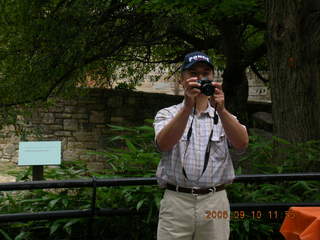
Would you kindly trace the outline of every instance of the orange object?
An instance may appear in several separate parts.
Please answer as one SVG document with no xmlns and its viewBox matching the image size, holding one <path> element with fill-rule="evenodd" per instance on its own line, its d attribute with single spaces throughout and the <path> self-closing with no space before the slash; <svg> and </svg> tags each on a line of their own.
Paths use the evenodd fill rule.
<svg viewBox="0 0 320 240">
<path fill-rule="evenodd" d="M 288 212 L 280 229 L 281 234 L 285 237 L 286 240 L 320 240 L 320 207 L 291 207 Z"/>
</svg>

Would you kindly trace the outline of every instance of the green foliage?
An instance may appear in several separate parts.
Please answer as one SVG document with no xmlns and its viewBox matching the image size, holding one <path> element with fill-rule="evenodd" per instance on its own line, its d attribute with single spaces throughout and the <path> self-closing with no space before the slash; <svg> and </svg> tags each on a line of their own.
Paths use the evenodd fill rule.
<svg viewBox="0 0 320 240">
<path fill-rule="evenodd" d="M 246 170 L 242 173 L 291 173 L 303 171 L 306 172 L 313 172 L 320 171 L 320 141 L 313 140 L 302 143 L 291 143 L 283 139 L 274 136 L 270 139 L 266 139 L 258 136 L 250 136 L 250 144 L 246 154 L 240 159 L 240 165 Z"/>
<path fill-rule="evenodd" d="M 130 84 L 136 85 L 148 73 L 157 69 L 158 77 L 162 76 L 164 67 L 172 71 L 178 66 L 171 64 L 180 62 L 185 53 L 194 49 L 207 50 L 214 59 L 218 59 L 217 64 L 221 67 L 225 54 L 223 50 L 226 46 L 219 29 L 222 23 L 227 24 L 240 23 L 241 30 L 236 33 L 244 33 L 239 44 L 244 44 L 243 55 L 263 41 L 263 30 L 254 23 L 263 21 L 263 3 L 259 0 L 234 0 L 214 1 L 204 0 L 191 2 L 186 0 L 164 1 L 154 0 L 150 1 L 136 0 L 114 1 L 38 1 L 0 0 L 0 67 L 1 77 L 0 96 L 1 103 L 6 105 L 43 100 L 62 93 L 69 94 L 71 89 L 80 84 L 85 84 L 88 79 L 95 80 L 97 86 L 112 87 L 116 81 L 125 79 Z"/>
<path fill-rule="evenodd" d="M 106 236 L 110 239 L 155 239 L 158 216 L 159 203 L 162 196 L 162 190 L 155 186 L 128 186 L 124 187 L 101 187 L 97 189 L 97 208 L 127 208 L 137 213 L 129 216 L 107 217 L 98 217 L 94 220 L 93 229 L 98 240 Z M 154 131 L 150 125 L 152 121 L 147 119 L 145 126 L 131 127 L 109 125 L 112 136 L 108 140 L 108 148 L 103 152 L 90 152 L 104 157 L 107 165 L 107 169 L 102 169 L 93 175 L 99 178 L 130 177 L 147 177 L 154 176 L 156 167 L 161 157 L 153 145 Z M 240 161 L 240 165 L 237 169 L 237 174 L 248 173 L 279 173 L 296 171 L 303 172 L 304 168 L 313 169 L 318 164 L 319 144 L 315 142 L 311 142 L 292 145 L 283 140 L 275 138 L 271 141 L 252 135 L 248 152 Z M 24 191 L 11 193 L 3 192 L 0 196 L 0 213 L 45 211 L 67 209 L 85 209 L 90 208 L 91 193 L 90 189 L 81 188 L 81 189 L 42 190 Z M 248 184 L 236 183 L 229 186 L 228 191 L 230 202 L 272 203 L 287 202 L 316 202 L 320 197 L 319 189 L 320 185 L 318 181 L 288 181 L 275 184 L 265 183 L 256 184 L 252 183 Z M 68 239 L 75 236 L 79 239 L 85 239 L 88 228 L 88 219 L 61 219 L 54 221 L 41 221 L 0 225 L 0 236 L 6 239 L 39 239 L 43 238 L 62 239 Z M 264 217 L 260 219 L 251 217 L 243 218 L 235 216 L 235 210 L 231 221 L 231 239 L 241 239 L 245 240 L 254 239 L 263 240 L 280 239 L 279 230 L 282 217 L 272 219 L 268 217 L 267 212 L 263 212 Z M 45 178 L 56 179 L 82 178 L 91 176 L 81 161 L 64 165 L 60 168 L 47 168 L 45 174 Z M 277 164 L 272 157 L 276 156 L 274 149 L 275 143 L 283 143 L 283 152 L 287 153 L 286 161 Z M 245 216 L 252 216 L 252 211 L 247 211 Z M 304 157 L 304 163 L 300 164 L 301 157 Z M 124 225 L 127 231 L 123 231 Z"/>
<path fill-rule="evenodd" d="M 111 133 L 114 137 L 110 137 L 108 140 L 108 146 L 104 152 L 91 152 L 91 154 L 96 154 L 105 157 L 108 167 L 105 171 L 105 174 L 109 174 L 113 176 L 129 177 L 127 176 L 143 177 L 154 176 L 156 167 L 160 159 L 160 153 L 155 151 L 155 145 L 153 144 L 154 134 L 154 130 L 152 126 L 150 126 L 153 120 L 146 120 L 147 125 L 136 127 L 129 127 L 110 125 Z"/>
<path fill-rule="evenodd" d="M 315 172 L 320 171 L 320 154 L 319 141 L 310 141 L 303 143 L 290 143 L 286 140 L 275 137 L 268 139 L 257 136 L 250 136 L 250 143 L 246 154 L 240 158 L 239 166 L 237 170 L 237 174 L 273 174 L 278 173 Z M 281 203 L 318 202 L 320 195 L 320 181 L 284 181 L 275 183 L 263 183 L 233 184 L 228 187 L 228 195 L 231 202 L 270 203 Z M 247 240 L 254 239 L 269 240 L 282 238 L 279 234 L 279 230 L 281 225 L 281 221 L 284 217 L 284 213 L 280 211 L 277 212 L 278 216 L 282 213 L 282 216 L 270 218 L 270 210 L 262 211 L 263 217 L 260 219 L 252 219 L 252 211 L 243 212 L 249 218 L 237 218 L 232 222 L 231 227 L 234 235 L 232 239 L 242 239 Z"/>
<path fill-rule="evenodd" d="M 86 81 L 88 74 L 92 78 L 103 75 L 105 81 L 114 76 L 116 71 L 121 73 L 126 72 L 126 76 L 133 79 L 144 74 L 142 63 L 138 62 L 132 65 L 126 63 L 128 57 L 124 53 L 125 49 L 131 48 L 144 39 L 144 33 L 152 29 L 144 19 L 144 16 L 136 15 L 133 7 L 130 9 L 126 7 L 129 1 L 80 1 L 17 1 L 1 0 L 0 17 L 0 59 L 1 85 L 0 89 L 1 103 L 6 105 L 29 102 L 37 100 L 45 100 L 50 96 L 68 92 L 80 83 Z M 121 67 L 123 71 L 118 71 Z"/>
</svg>

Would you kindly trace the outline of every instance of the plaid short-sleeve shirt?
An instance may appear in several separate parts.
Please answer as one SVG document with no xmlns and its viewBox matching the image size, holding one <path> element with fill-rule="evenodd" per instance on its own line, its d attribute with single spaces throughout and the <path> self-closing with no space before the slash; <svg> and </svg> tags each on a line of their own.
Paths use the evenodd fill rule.
<svg viewBox="0 0 320 240">
<path fill-rule="evenodd" d="M 169 183 L 183 187 L 209 187 L 218 185 L 231 183 L 235 177 L 234 170 L 228 147 L 228 142 L 220 120 L 215 125 L 213 122 L 214 112 L 214 108 L 209 105 L 207 110 L 198 115 L 194 115 L 192 130 L 192 134 L 190 140 L 188 148 L 187 145 L 187 133 L 192 121 L 193 114 L 190 114 L 184 133 L 178 143 L 169 152 L 162 152 L 162 157 L 157 169 L 157 179 L 160 186 L 164 187 L 166 183 Z M 180 110 L 183 106 L 183 103 L 159 110 L 154 120 L 155 136 L 159 133 Z M 207 168 L 201 177 L 205 160 L 205 153 L 211 130 L 213 130 L 211 141 L 210 155 Z M 188 179 L 185 178 L 182 168 L 182 161 L 184 161 L 184 167 Z"/>
</svg>

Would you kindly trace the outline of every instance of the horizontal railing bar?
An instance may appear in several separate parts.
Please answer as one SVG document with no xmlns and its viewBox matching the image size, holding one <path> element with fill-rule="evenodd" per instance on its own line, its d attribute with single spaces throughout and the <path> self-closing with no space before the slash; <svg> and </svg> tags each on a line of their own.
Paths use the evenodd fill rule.
<svg viewBox="0 0 320 240">
<path fill-rule="evenodd" d="M 26 221 L 43 220 L 47 220 L 63 218 L 74 218 L 93 217 L 91 209 L 86 209 L 84 210 L 69 210 L 49 211 L 45 212 L 25 213 L 0 214 L 0 222 L 11 222 Z M 291 206 L 307 207 L 311 207 L 320 206 L 320 202 L 318 203 L 231 203 L 230 206 L 231 211 L 239 211 L 260 210 L 264 211 L 279 210 L 288 210 Z M 147 212 L 147 209 L 142 209 L 138 211 L 136 209 L 120 208 L 115 209 L 107 208 L 100 209 L 96 209 L 96 216 L 124 216 Z"/>
<path fill-rule="evenodd" d="M 67 180 L 45 181 L 18 182 L 4 183 L 0 183 L 0 191 L 23 190 L 39 189 L 54 188 L 70 188 L 89 187 L 93 186 L 93 179 L 80 179 L 78 180 Z M 240 175 L 236 176 L 234 182 L 237 183 L 241 182 L 245 183 L 266 182 L 285 181 L 312 180 L 320 180 L 320 173 L 293 173 L 291 174 L 262 174 Z M 122 186 L 145 185 L 157 185 L 156 177 L 151 177 L 149 178 L 121 178 L 99 179 L 95 179 L 96 186 L 104 187 L 113 186 Z"/>
<path fill-rule="evenodd" d="M 0 215 L 0 222 L 7 222 L 24 221 L 45 220 L 49 220 L 63 218 L 74 218 L 93 217 L 91 209 L 85 209 L 83 210 L 68 210 L 46 211 L 42 212 L 24 213 L 1 214 Z M 123 216 L 132 214 L 136 214 L 139 212 L 134 209 L 123 208 L 113 209 L 107 208 L 102 209 L 96 209 L 96 216 Z"/>
<path fill-rule="evenodd" d="M 57 211 L 38 212 L 30 213 L 24 213 L 4 214 L 0 214 L 0 222 L 7 222 L 24 221 L 43 220 L 47 220 L 63 218 L 73 218 L 90 217 L 91 215 L 91 210 L 61 210 Z"/>
<path fill-rule="evenodd" d="M 92 179 L 82 179 L 80 180 L 59 180 L 39 181 L 20 182 L 0 183 L 0 191 L 23 190 L 41 189 L 52 188 L 71 188 L 88 187 L 92 187 L 93 183 Z"/>
<path fill-rule="evenodd" d="M 314 173 L 298 173 L 278 174 L 255 174 L 241 175 L 237 175 L 234 181 L 235 182 L 240 182 L 244 183 L 251 182 L 249 183 L 262 182 L 266 182 L 285 181 L 289 181 L 310 180 L 320 180 L 320 173 L 316 172 L 312 172 Z"/>
<path fill-rule="evenodd" d="M 230 209 L 233 210 L 277 210 L 284 210 L 294 206 L 301 207 L 316 207 L 320 206 L 320 202 L 316 202 L 318 203 L 230 203 Z"/>
</svg>

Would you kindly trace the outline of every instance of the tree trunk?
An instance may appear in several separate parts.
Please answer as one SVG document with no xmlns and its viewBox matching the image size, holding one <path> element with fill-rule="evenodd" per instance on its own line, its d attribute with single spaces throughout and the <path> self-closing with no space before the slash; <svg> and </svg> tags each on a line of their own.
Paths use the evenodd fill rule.
<svg viewBox="0 0 320 240">
<path fill-rule="evenodd" d="M 240 122 L 247 125 L 248 123 L 247 101 L 248 97 L 248 81 L 245 73 L 245 69 L 236 69 L 236 67 L 228 66 L 228 64 L 224 71 L 223 76 L 223 88 L 225 95 L 225 103 L 226 107 L 232 114 L 236 115 Z"/>
<path fill-rule="evenodd" d="M 276 135 L 292 142 L 301 142 L 320 138 L 320 30 L 320 5 L 318 0 L 266 0 L 266 7 L 268 26 L 268 55 L 270 67 L 270 79 L 272 99 L 272 106 L 274 129 Z"/>
<path fill-rule="evenodd" d="M 222 36 L 223 40 L 223 51 L 226 58 L 226 67 L 223 74 L 223 88 L 225 95 L 225 100 L 226 108 L 233 114 L 237 116 L 242 123 L 247 124 L 248 122 L 247 104 L 248 94 L 248 81 L 245 73 L 246 67 L 244 63 L 242 62 L 244 58 L 244 52 L 240 43 L 242 40 L 242 32 L 239 24 L 235 24 L 234 22 L 224 22 L 219 24 L 219 30 Z"/>
</svg>

